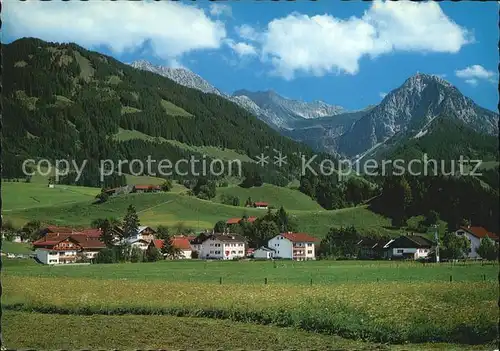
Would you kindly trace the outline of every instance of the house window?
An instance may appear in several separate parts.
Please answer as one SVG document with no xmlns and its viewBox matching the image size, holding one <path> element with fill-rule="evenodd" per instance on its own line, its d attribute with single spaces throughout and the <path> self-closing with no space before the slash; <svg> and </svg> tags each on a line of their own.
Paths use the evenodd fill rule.
<svg viewBox="0 0 500 351">
<path fill-rule="evenodd" d="M 403 249 L 397 249 L 397 253 L 401 254 L 405 251 Z"/>
<path fill-rule="evenodd" d="M 307 246 L 311 247 L 312 245 L 312 243 L 308 243 Z"/>
<path fill-rule="evenodd" d="M 243 251 L 238 251 L 238 254 L 243 254 Z"/>
<path fill-rule="evenodd" d="M 214 252 L 215 251 L 210 251 L 210 254 L 213 254 Z"/>
<path fill-rule="evenodd" d="M 312 250 L 308 250 L 307 252 L 308 254 L 312 254 Z"/>
<path fill-rule="evenodd" d="M 235 254 L 237 252 L 235 251 L 231 251 L 231 254 Z"/>
</svg>

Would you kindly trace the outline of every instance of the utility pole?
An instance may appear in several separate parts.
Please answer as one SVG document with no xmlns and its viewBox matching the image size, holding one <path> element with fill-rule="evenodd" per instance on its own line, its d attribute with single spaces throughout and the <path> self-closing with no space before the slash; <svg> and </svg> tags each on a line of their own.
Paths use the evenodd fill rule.
<svg viewBox="0 0 500 351">
<path fill-rule="evenodd" d="M 435 235 L 434 235 L 436 242 L 436 263 L 439 263 L 439 241 L 438 228 L 437 230 L 438 226 L 439 225 L 435 224 L 433 226 L 435 230 Z"/>
</svg>

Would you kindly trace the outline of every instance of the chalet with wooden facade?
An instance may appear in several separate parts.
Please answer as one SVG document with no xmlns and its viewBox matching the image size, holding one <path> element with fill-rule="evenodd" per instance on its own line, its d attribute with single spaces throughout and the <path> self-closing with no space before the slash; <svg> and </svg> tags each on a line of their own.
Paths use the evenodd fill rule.
<svg viewBox="0 0 500 351">
<path fill-rule="evenodd" d="M 69 234 L 51 233 L 38 240 L 33 243 L 35 250 L 35 255 L 40 262 L 46 264 L 61 264 L 76 263 L 95 258 L 101 249 L 105 248 L 105 244 L 97 238 L 82 234 Z"/>
</svg>

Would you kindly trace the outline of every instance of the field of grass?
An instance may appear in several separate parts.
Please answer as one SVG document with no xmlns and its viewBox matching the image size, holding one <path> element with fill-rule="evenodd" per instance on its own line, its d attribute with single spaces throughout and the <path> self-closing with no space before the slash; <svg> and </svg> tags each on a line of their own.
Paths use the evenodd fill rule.
<svg viewBox="0 0 500 351">
<path fill-rule="evenodd" d="M 10 242 L 6 240 L 2 240 L 2 246 L 1 250 L 3 253 L 22 254 L 29 254 L 33 252 L 32 249 L 32 245 L 27 243 L 20 243 Z"/>
<path fill-rule="evenodd" d="M 12 182 L 2 182 L 2 212 L 7 212 L 37 207 L 42 207 L 61 206 L 82 201 L 91 202 L 100 191 L 101 189 L 84 187 L 61 185 L 57 185 L 53 188 L 48 188 L 47 183 L 34 183 Z"/>
<path fill-rule="evenodd" d="M 269 285 L 282 284 L 305 285 L 315 285 L 342 284 L 351 282 L 366 283 L 403 282 L 401 283 L 425 282 L 448 283 L 452 275 L 452 282 L 494 282 L 497 277 L 498 265 L 483 265 L 479 263 L 441 264 L 423 264 L 416 262 L 362 261 L 320 261 L 312 262 L 274 261 L 242 261 L 238 262 L 216 261 L 164 261 L 153 263 L 92 265 L 88 266 L 47 266 L 37 264 L 33 261 L 5 260 L 5 271 L 10 275 L 29 277 L 33 276 L 51 278 L 73 278 L 151 281 L 187 283 L 219 284 L 221 277 L 223 284 L 250 284 L 263 285 L 266 278 Z"/>
<path fill-rule="evenodd" d="M 308 196 L 296 190 L 276 186 L 268 184 L 265 184 L 260 187 L 244 188 L 237 186 L 217 188 L 217 200 L 220 200 L 222 195 L 230 195 L 238 197 L 240 201 L 240 205 L 244 205 L 249 196 L 254 201 L 268 202 L 272 206 L 276 208 L 282 206 L 288 210 L 321 210 L 321 206 Z"/>
<path fill-rule="evenodd" d="M 64 203 L 57 197 L 50 197 L 51 205 L 25 208 L 27 200 L 20 204 L 13 196 L 4 196 L 6 207 L 12 209 L 4 213 L 4 218 L 11 220 L 15 225 L 21 225 L 31 220 L 36 219 L 48 224 L 76 226 L 88 226 L 93 219 L 107 217 L 122 218 L 128 206 L 132 204 L 136 209 L 142 224 L 155 227 L 159 225 L 174 226 L 181 222 L 186 226 L 198 230 L 211 229 L 217 221 L 245 215 L 252 216 L 261 216 L 265 214 L 264 210 L 226 205 L 196 198 L 180 192 L 171 192 L 152 194 L 132 194 L 111 198 L 104 204 L 92 204 L 93 196 L 83 197 L 80 202 Z M 399 231 L 383 228 L 391 226 L 389 220 L 370 211 L 363 207 L 357 207 L 331 211 L 322 210 L 306 211 L 289 210 L 290 214 L 296 218 L 299 230 L 308 232 L 319 238 L 324 237 L 330 227 L 348 226 L 353 225 L 362 232 L 375 231 L 392 235 L 397 235 Z M 12 201 L 19 206 L 18 209 L 8 201 Z M 28 193 L 25 198 L 30 199 Z"/>
<path fill-rule="evenodd" d="M 297 350 L 352 350 L 365 351 L 408 350 L 408 346 L 377 344 L 351 340 L 332 335 L 325 335 L 303 331 L 293 328 L 284 328 L 223 320 L 162 316 L 136 316 L 132 315 L 112 316 L 95 315 L 91 316 L 61 315 L 22 312 L 4 311 L 2 317 L 5 327 L 3 331 L 4 344 L 10 349 L 34 349 L 38 350 L 71 349 L 77 350 L 92 349 L 148 350 L 159 349 L 171 349 L 234 350 L 238 349 L 257 350 L 269 345 L 278 350 L 288 349 L 292 345 Z M 431 350 L 463 351 L 484 350 L 484 347 L 435 343 L 429 344 L 411 345 L 411 349 L 416 351 Z M 69 330 L 73 331 L 70 339 L 61 333 L 47 333 L 47 329 L 55 325 L 62 325 Z"/>
<path fill-rule="evenodd" d="M 110 315 L 160 315 L 182 317 L 197 317 L 293 328 L 326 335 L 337 335 L 348 339 L 390 344 L 438 342 L 481 344 L 494 342 L 497 334 L 497 289 L 496 274 L 499 265 L 484 266 L 479 264 L 458 266 L 381 262 L 279 262 L 276 268 L 269 262 L 166 262 L 135 264 L 51 267 L 5 263 L 2 284 L 4 288 L 3 309 L 13 316 L 20 312 L 54 313 L 71 315 L 63 317 L 74 322 L 99 318 L 103 321 Z M 324 283 L 297 284 L 298 280 L 306 283 L 312 276 L 325 278 Z M 268 285 L 253 279 L 259 275 L 269 277 Z M 451 270 L 455 278 L 452 283 L 444 277 Z M 221 270 L 226 274 L 221 285 L 217 278 Z M 287 282 L 273 280 L 273 276 L 290 278 Z M 112 339 L 119 332 L 107 329 Z M 479 279 L 483 273 L 487 275 L 486 282 Z M 345 274 L 349 280 L 337 279 Z M 383 278 L 377 282 L 375 276 Z"/>
<path fill-rule="evenodd" d="M 167 114 L 172 116 L 191 117 L 193 115 L 183 109 L 170 102 L 166 100 L 162 99 L 161 104 Z"/>
</svg>

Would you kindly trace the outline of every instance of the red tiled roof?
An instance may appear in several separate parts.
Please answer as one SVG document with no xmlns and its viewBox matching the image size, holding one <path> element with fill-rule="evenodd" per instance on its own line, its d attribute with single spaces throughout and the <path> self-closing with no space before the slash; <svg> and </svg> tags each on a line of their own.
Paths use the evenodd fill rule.
<svg viewBox="0 0 500 351">
<path fill-rule="evenodd" d="M 172 240 L 172 245 L 177 248 L 181 250 L 191 250 L 191 248 L 189 240 L 185 237 L 173 237 Z M 161 239 L 156 239 L 153 241 L 155 248 L 159 249 L 163 248 L 163 240 Z"/>
<path fill-rule="evenodd" d="M 281 235 L 287 239 L 293 242 L 316 242 L 320 240 L 305 233 L 282 233 Z"/>
<path fill-rule="evenodd" d="M 191 248 L 190 243 L 188 239 L 184 237 L 174 237 L 172 240 L 172 245 L 177 248 L 183 250 L 191 250 Z"/>
<path fill-rule="evenodd" d="M 226 224 L 237 224 L 244 218 L 231 218 L 226 221 Z M 253 222 L 258 218 L 256 217 L 249 217 L 248 216 L 247 221 L 251 223 Z"/>
<path fill-rule="evenodd" d="M 255 202 L 254 205 L 258 207 L 267 207 L 268 205 L 268 203 L 266 202 Z"/>
<path fill-rule="evenodd" d="M 151 185 L 135 185 L 134 187 L 136 188 L 134 189 L 145 190 L 152 188 L 155 188 L 155 186 Z"/>
<path fill-rule="evenodd" d="M 159 249 L 163 248 L 163 240 L 159 239 L 155 239 L 154 241 L 153 239 L 153 243 L 156 248 Z"/>
<path fill-rule="evenodd" d="M 485 228 L 481 227 L 466 227 L 462 226 L 461 229 L 466 231 L 478 238 L 483 238 L 488 237 L 495 240 L 498 240 L 498 236 L 495 234 L 487 231 Z"/>
</svg>

